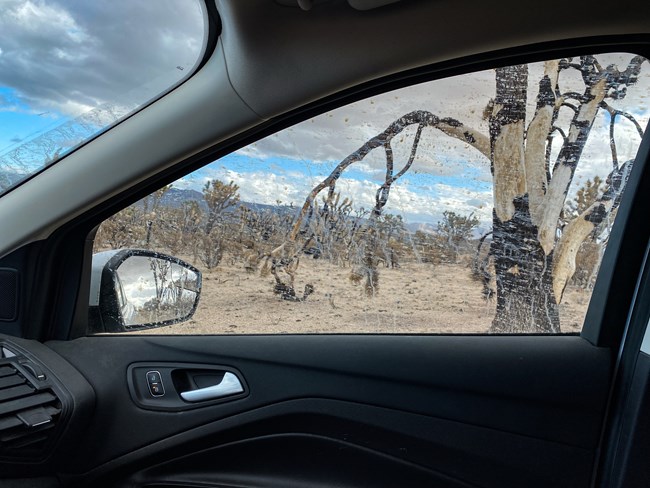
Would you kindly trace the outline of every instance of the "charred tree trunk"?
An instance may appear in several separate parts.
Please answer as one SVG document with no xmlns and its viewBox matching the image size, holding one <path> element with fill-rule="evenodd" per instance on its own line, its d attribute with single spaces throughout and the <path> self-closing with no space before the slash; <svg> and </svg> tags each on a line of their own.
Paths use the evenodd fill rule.
<svg viewBox="0 0 650 488">
<path fill-rule="evenodd" d="M 536 111 L 528 129 L 524 130 L 527 96 L 528 68 L 524 65 L 496 69 L 496 94 L 490 118 L 490 155 L 494 185 L 493 239 L 491 251 L 495 266 L 497 289 L 497 311 L 491 327 L 492 332 L 560 333 L 559 305 L 565 286 L 575 269 L 574 259 L 579 245 L 616 205 L 617 196 L 622 191 L 628 168 L 619 168 L 613 135 L 616 114 L 636 122 L 632 116 L 609 107 L 605 100 L 624 98 L 627 87 L 636 82 L 643 59 L 635 56 L 623 72 L 612 66 L 603 69 L 593 56 L 583 56 L 577 64 L 566 60 L 545 62 L 545 74 L 539 84 Z M 569 224 L 558 243 L 557 234 L 558 220 L 565 205 L 567 194 L 599 108 L 609 110 L 612 121 L 610 125 L 613 171 L 608 180 L 609 188 L 597 204 Z M 544 163 L 551 145 L 544 143 L 554 130 L 558 111 L 568 105 L 574 113 L 563 143 L 551 173 Z M 583 93 L 561 93 L 558 84 L 559 72 L 563 69 L 578 69 L 586 86 Z M 577 105 L 567 104 L 566 99 L 577 100 Z"/>
<path fill-rule="evenodd" d="M 496 333 L 560 333 L 559 307 L 553 292 L 553 253 L 546 255 L 537 237 L 538 230 L 532 221 L 527 196 L 514 198 L 514 215 L 509 220 L 501 221 L 494 211 L 493 218 L 493 240 L 491 246 L 491 252 L 494 262 L 496 278 L 496 294 L 497 298 L 496 313 L 490 331 Z"/>
<path fill-rule="evenodd" d="M 527 65 L 521 65 L 496 69 L 496 96 L 490 122 L 491 160 L 495 186 L 494 190 L 493 233 L 491 252 L 495 268 L 497 309 L 490 331 L 496 333 L 560 333 L 560 325 L 558 304 L 553 292 L 553 252 L 546 253 L 539 239 L 539 230 L 532 217 L 528 191 L 525 150 L 525 126 L 528 74 Z"/>
<path fill-rule="evenodd" d="M 378 287 L 376 222 L 388 200 L 392 185 L 409 170 L 414 160 L 422 129 L 432 128 L 472 146 L 490 161 L 494 195 L 493 236 L 486 263 L 475 269 L 483 285 L 486 298 L 492 298 L 487 263 L 491 258 L 495 267 L 497 310 L 491 328 L 492 332 L 560 333 L 559 306 L 565 286 L 575 270 L 575 256 L 580 244 L 616 206 L 632 162 L 619 167 L 614 130 L 617 116 L 631 121 L 641 137 L 644 132 L 632 115 L 610 106 L 607 99 L 620 100 L 626 96 L 627 88 L 636 83 L 644 58 L 635 55 L 623 72 L 613 65 L 603 68 L 592 55 L 544 62 L 544 76 L 539 83 L 534 116 L 526 128 L 526 110 L 528 99 L 528 65 L 503 67 L 496 70 L 496 94 L 483 113 L 489 120 L 489 137 L 451 117 L 442 118 L 428 111 L 418 110 L 405 114 L 340 162 L 329 175 L 308 194 L 289 235 L 286 248 L 298 249 L 297 241 L 320 193 L 328 189 L 330 201 L 340 176 L 352 165 L 361 161 L 373 150 L 383 148 L 386 154 L 386 177 L 375 196 L 375 204 L 364 230 L 359 255 L 360 270 L 353 272 L 350 279 L 356 283 L 365 278 L 368 295 L 374 295 Z M 610 132 L 613 169 L 608 180 L 609 188 L 597 202 L 567 225 L 559 238 L 558 225 L 576 169 L 600 108 L 610 113 Z M 392 140 L 412 125 L 418 127 L 409 159 L 399 172 L 394 173 Z M 560 73 L 565 70 L 578 70 L 584 83 L 584 92 L 561 91 L 559 81 Z M 553 165 L 551 159 L 553 134 L 561 135 L 563 143 Z M 567 117 L 558 117 L 561 110 L 571 110 L 573 114 L 567 131 L 555 124 Z M 287 258 L 287 266 L 292 264 L 297 255 Z"/>
</svg>

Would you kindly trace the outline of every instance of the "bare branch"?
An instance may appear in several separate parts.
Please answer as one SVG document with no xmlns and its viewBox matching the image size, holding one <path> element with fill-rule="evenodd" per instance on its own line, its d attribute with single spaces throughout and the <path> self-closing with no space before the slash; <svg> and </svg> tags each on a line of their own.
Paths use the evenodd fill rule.
<svg viewBox="0 0 650 488">
<path fill-rule="evenodd" d="M 615 171 L 618 167 L 618 159 L 615 138 L 615 130 L 616 114 L 610 116 L 609 136 L 610 138 L 610 148 L 612 156 L 612 164 Z"/>
<path fill-rule="evenodd" d="M 564 143 L 568 142 L 567 141 L 567 136 L 563 129 L 557 126 L 553 126 L 550 131 L 548 136 L 546 140 L 545 159 L 544 164 L 544 170 L 546 177 L 546 181 L 549 182 L 552 176 L 550 170 L 550 159 L 552 151 L 553 133 L 558 132 L 563 139 Z"/>
<path fill-rule="evenodd" d="M 422 132 L 424 127 L 421 123 L 418 127 L 414 140 L 408 162 L 402 169 L 393 179 L 393 181 L 397 180 L 407 172 L 413 164 L 419 143 Z"/>
<path fill-rule="evenodd" d="M 626 185 L 633 161 L 628 161 L 619 168 L 613 170 L 606 180 L 609 186 L 600 198 L 566 226 L 555 250 L 553 273 L 553 290 L 558 303 L 560 303 L 566 285 L 575 272 L 575 258 L 581 244 L 606 217 L 618 207 L 622 193 Z"/>
<path fill-rule="evenodd" d="M 610 117 L 609 135 L 610 139 L 610 148 L 612 156 L 612 162 L 614 170 L 618 169 L 618 159 L 615 136 L 615 129 L 616 119 L 618 115 L 626 118 L 634 124 L 640 137 L 643 138 L 644 132 L 640 125 L 632 115 L 628 113 L 614 108 L 604 101 L 599 105 L 609 113 Z"/>
<path fill-rule="evenodd" d="M 635 126 L 640 137 L 643 138 L 644 134 L 644 131 L 641 126 L 632 115 L 626 112 L 619 112 L 619 116 L 620 115 L 626 118 L 632 122 Z"/>
<path fill-rule="evenodd" d="M 473 147 L 489 159 L 490 157 L 490 145 L 489 138 L 482 134 L 478 131 L 470 128 L 453 118 L 445 118 L 440 120 L 438 124 L 425 124 L 424 127 L 428 126 L 436 128 L 440 130 L 447 135 L 466 143 Z"/>
<path fill-rule="evenodd" d="M 386 175 L 385 179 L 388 180 L 392 178 L 394 166 L 394 162 L 393 153 L 390 141 L 387 141 L 384 145 L 386 157 Z"/>
<path fill-rule="evenodd" d="M 625 98 L 628 87 L 633 85 L 637 82 L 643 62 L 646 62 L 646 57 L 638 56 L 633 57 L 625 70 L 621 72 L 613 65 L 608 66 L 604 73 L 607 80 L 607 98 L 618 100 Z"/>
<path fill-rule="evenodd" d="M 562 128 L 555 126 L 553 126 L 550 133 L 551 134 L 554 132 L 559 132 L 562 137 L 565 143 L 567 140 L 568 139 L 566 134 Z"/>
<path fill-rule="evenodd" d="M 641 126 L 632 115 L 626 112 L 616 109 L 612 107 L 607 103 L 603 101 L 600 105 L 600 107 L 608 111 L 608 112 L 613 120 L 617 115 L 622 116 L 626 118 L 634 124 L 640 137 L 643 138 L 644 132 Z"/>
<path fill-rule="evenodd" d="M 561 95 L 562 100 L 572 99 L 577 101 L 581 103 L 584 102 L 585 98 L 584 94 L 580 94 L 576 92 L 567 92 Z"/>
<path fill-rule="evenodd" d="M 388 143 L 396 136 L 412 125 L 418 124 L 417 140 L 419 141 L 419 135 L 424 127 L 431 127 L 437 129 L 450 136 L 469 144 L 488 158 L 490 157 L 490 146 L 488 138 L 477 131 L 466 126 L 454 118 L 440 118 L 428 111 L 414 111 L 403 116 L 391 124 L 386 130 L 364 143 L 361 147 L 341 161 L 330 174 L 310 192 L 305 201 L 295 222 L 289 237 L 291 241 L 295 240 L 300 230 L 303 221 L 317 195 L 325 188 L 332 188 L 345 170 L 351 165 L 362 160 L 373 150 L 379 147 L 386 148 Z M 412 150 L 412 158 L 417 147 L 417 143 Z M 399 176 L 408 169 L 409 165 L 406 169 Z"/>
<path fill-rule="evenodd" d="M 546 255 L 550 254 L 554 247 L 557 222 L 564 205 L 568 191 L 594 120 L 605 99 L 606 98 L 621 99 L 625 97 L 629 86 L 634 85 L 637 81 L 644 58 L 636 55 L 630 62 L 625 70 L 621 72 L 613 65 L 608 66 L 604 71 L 593 56 L 581 56 L 580 61 L 580 69 L 586 88 L 584 94 L 579 99 L 581 103 L 571 123 L 567 139 L 559 153 L 548 189 L 542 206 L 538 229 L 538 237 Z M 564 97 L 575 95 L 570 93 Z"/>
<path fill-rule="evenodd" d="M 412 165 L 416 155 L 423 127 L 422 123 L 418 127 L 411 150 L 409 158 L 404 167 L 399 171 L 397 175 L 393 176 L 393 156 L 392 149 L 390 149 L 390 141 L 386 145 L 387 167 L 385 180 L 376 193 L 376 204 L 371 215 L 376 217 L 380 216 L 383 208 L 387 202 L 392 184 L 396 181 L 408 171 Z"/>
<path fill-rule="evenodd" d="M 558 155 L 539 215 L 538 236 L 541 245 L 546 255 L 553 251 L 558 218 L 563 209 L 567 193 L 573 178 L 575 171 L 599 108 L 606 96 L 608 88 L 614 83 L 612 75 L 616 70 L 610 66 L 604 72 L 600 72 L 593 56 L 583 56 L 580 63 L 583 80 L 586 86 L 584 94 L 580 97 L 582 101 L 574 115 L 565 141 Z"/>
<path fill-rule="evenodd" d="M 546 138 L 552 130 L 553 124 L 557 116 L 555 89 L 557 85 L 559 73 L 559 60 L 545 62 L 544 75 L 540 81 L 538 90 L 536 112 L 528 127 L 526 137 L 526 145 L 524 154 L 526 187 L 529 197 L 530 212 L 536 224 L 539 214 L 538 210 L 543 201 L 548 181 L 544 163 L 546 155 Z"/>
<path fill-rule="evenodd" d="M 553 137 L 549 135 L 546 140 L 545 162 L 544 166 L 546 178 L 547 182 L 551 180 L 550 165 L 550 160 L 552 151 L 552 147 Z"/>
<path fill-rule="evenodd" d="M 570 103 L 566 102 L 562 102 L 561 105 L 561 107 L 567 107 L 571 109 L 574 113 L 574 114 L 578 112 L 578 108 L 574 105 Z"/>
</svg>

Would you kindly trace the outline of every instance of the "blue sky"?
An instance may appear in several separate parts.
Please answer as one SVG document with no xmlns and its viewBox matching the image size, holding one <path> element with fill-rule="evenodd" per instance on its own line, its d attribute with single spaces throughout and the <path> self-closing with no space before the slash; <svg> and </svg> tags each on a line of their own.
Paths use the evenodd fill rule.
<svg viewBox="0 0 650 488">
<path fill-rule="evenodd" d="M 426 107 L 432 99 L 432 92 L 441 91 L 451 95 L 441 102 L 437 112 L 456 117 L 477 131 L 488 135 L 487 122 L 480 117 L 478 109 L 494 89 L 492 74 L 488 72 L 480 87 L 472 86 L 471 93 L 453 91 L 464 85 L 453 78 L 402 90 L 398 97 L 391 93 L 353 104 L 316 117 L 254 143 L 203 168 L 177 182 L 176 187 L 200 190 L 206 180 L 214 178 L 239 184 L 242 199 L 269 204 L 280 202 L 300 206 L 311 189 L 328 175 L 340 161 L 382 130 L 397 117 L 416 108 Z M 465 215 L 472 213 L 480 218 L 482 230 L 490 229 L 492 214 L 492 182 L 489 161 L 474 149 L 433 129 L 424 131 L 412 169 L 394 184 L 385 212 L 401 214 L 408 223 L 437 224 L 445 210 Z M 383 151 L 379 149 L 369 154 L 363 161 L 353 164 L 342 175 L 337 186 L 343 197 L 351 198 L 357 208 L 372 208 L 376 191 L 383 181 L 385 169 Z M 603 112 L 597 120 L 586 147 L 569 198 L 587 179 L 599 174 L 604 179 L 612 168 L 609 147 L 609 115 Z M 639 141 L 635 128 L 628 122 L 616 127 L 620 161 L 634 157 Z M 403 137 L 392 144 L 396 159 L 395 172 L 399 170 L 399 162 L 407 159 L 415 131 L 406 130 Z M 635 108 L 640 122 L 646 125 L 649 111 Z M 626 104 L 641 103 L 631 95 Z M 556 152 L 561 145 L 558 140 L 554 146 Z"/>
<path fill-rule="evenodd" d="M 88 138 L 171 86 L 188 74 L 200 55 L 204 40 L 204 17 L 199 2 L 189 0 L 158 0 L 154 2 L 134 2 L 130 0 L 115 0 L 111 2 L 83 2 L 64 0 L 2 0 L 0 20 L 0 172 L 20 173 L 37 171 L 53 155 L 62 153 Z"/>
<path fill-rule="evenodd" d="M 273 156 L 266 158 L 255 158 L 239 153 L 232 153 L 205 167 L 196 171 L 193 175 L 197 182 L 192 186 L 198 188 L 205 177 L 209 177 L 211 172 L 220 168 L 243 173 L 262 172 L 275 173 L 293 179 L 306 177 L 311 183 L 315 184 L 320 181 L 335 168 L 339 161 L 316 162 L 305 160 L 298 160 Z M 418 172 L 417 160 L 411 171 L 402 176 L 398 183 L 409 186 L 416 193 L 430 192 L 435 184 L 442 184 L 467 189 L 471 191 L 490 191 L 492 186 L 489 182 L 477 179 L 478 175 L 483 172 L 476 168 L 468 167 L 461 175 L 433 175 L 428 173 Z M 358 169 L 354 164 L 345 171 L 344 176 L 349 179 L 372 182 L 379 185 L 383 182 L 383 178 L 378 178 L 380 172 L 372 173 Z"/>
<path fill-rule="evenodd" d="M 40 134 L 68 120 L 64 115 L 54 110 L 42 112 L 37 112 L 17 96 L 15 89 L 8 87 L 0 87 L 0 129 L 0 156 L 10 150 Z"/>
<path fill-rule="evenodd" d="M 302 205 L 307 194 L 334 169 L 338 161 L 315 161 L 276 156 L 251 156 L 244 151 L 226 156 L 178 181 L 175 186 L 179 188 L 190 188 L 200 191 L 206 180 L 216 178 L 226 182 L 233 181 L 239 185 L 242 199 L 267 204 L 274 204 L 280 201 L 284 204 Z M 437 224 L 445 210 L 452 210 L 466 215 L 470 213 L 480 214 L 487 228 L 491 210 L 491 183 L 482 178 L 484 170 L 471 166 L 466 167 L 461 174 L 437 175 L 418 170 L 417 157 L 414 166 L 393 187 L 386 211 L 402 215 L 408 223 L 420 223 Z M 343 198 L 351 198 L 357 208 L 371 209 L 373 205 L 375 193 L 383 181 L 381 171 L 359 164 L 350 166 L 343 174 L 337 187 Z"/>
</svg>

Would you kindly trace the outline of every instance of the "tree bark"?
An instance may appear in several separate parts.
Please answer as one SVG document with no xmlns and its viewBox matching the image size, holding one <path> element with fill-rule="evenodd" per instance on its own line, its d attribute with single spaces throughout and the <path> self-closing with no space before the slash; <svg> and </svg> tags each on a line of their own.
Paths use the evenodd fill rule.
<svg viewBox="0 0 650 488">
<path fill-rule="evenodd" d="M 524 126 L 525 122 L 528 78 L 528 69 L 526 65 L 503 67 L 496 70 L 496 96 L 490 122 L 491 159 L 494 186 L 493 235 L 491 251 L 495 269 L 497 305 L 496 312 L 490 331 L 494 333 L 560 333 L 559 308 L 553 292 L 553 253 L 546 253 L 538 238 L 538 229 L 532 218 L 526 178 Z M 540 200 L 539 187 L 534 192 L 536 203 Z M 542 84 L 540 88 L 548 91 L 549 87 Z"/>
<path fill-rule="evenodd" d="M 527 195 L 513 199 L 514 213 L 509 220 L 502 220 L 493 211 L 493 240 L 491 246 L 491 252 L 495 267 L 497 300 L 496 313 L 490 331 L 494 333 L 560 333 L 559 309 L 553 290 L 552 264 L 553 260 L 553 253 L 546 255 L 537 238 L 538 229 L 532 221 Z"/>
</svg>

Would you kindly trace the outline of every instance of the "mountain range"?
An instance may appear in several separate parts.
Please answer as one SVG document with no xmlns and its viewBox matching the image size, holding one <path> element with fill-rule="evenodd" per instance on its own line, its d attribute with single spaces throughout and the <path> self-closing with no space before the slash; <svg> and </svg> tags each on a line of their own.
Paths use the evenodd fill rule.
<svg viewBox="0 0 650 488">
<path fill-rule="evenodd" d="M 180 189 L 171 187 L 162 197 L 161 202 L 163 206 L 174 208 L 180 208 L 185 202 L 192 201 L 196 201 L 204 213 L 208 209 L 201 192 L 190 189 Z M 266 211 L 276 213 L 297 213 L 300 208 L 296 207 L 269 205 L 244 201 L 240 201 L 239 205 L 258 212 Z M 419 222 L 410 222 L 405 224 L 406 229 L 412 233 L 419 231 L 430 233 L 434 233 L 437 227 L 435 224 Z M 233 207 L 229 210 L 233 211 L 237 207 Z"/>
</svg>

